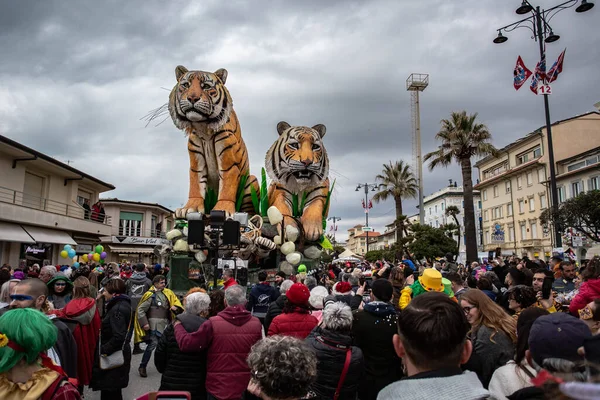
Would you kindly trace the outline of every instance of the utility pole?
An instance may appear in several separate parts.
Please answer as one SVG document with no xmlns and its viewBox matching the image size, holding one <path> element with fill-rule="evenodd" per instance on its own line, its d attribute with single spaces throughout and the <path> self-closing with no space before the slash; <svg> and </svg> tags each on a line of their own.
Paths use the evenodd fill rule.
<svg viewBox="0 0 600 400">
<path fill-rule="evenodd" d="M 329 220 L 333 221 L 333 241 L 334 247 L 336 244 L 336 236 L 337 226 L 337 222 L 341 220 L 341 218 L 340 217 L 332 216 L 327 219 L 329 222 Z"/>
<path fill-rule="evenodd" d="M 373 184 L 366 183 L 362 184 L 358 184 L 356 190 L 357 192 L 362 188 L 364 188 L 365 197 L 364 204 L 365 217 L 366 227 L 367 228 L 366 233 L 366 254 L 369 250 L 369 232 L 370 228 L 368 222 L 369 204 L 368 193 L 370 188 L 373 192 L 380 186 L 377 184 Z"/>
</svg>

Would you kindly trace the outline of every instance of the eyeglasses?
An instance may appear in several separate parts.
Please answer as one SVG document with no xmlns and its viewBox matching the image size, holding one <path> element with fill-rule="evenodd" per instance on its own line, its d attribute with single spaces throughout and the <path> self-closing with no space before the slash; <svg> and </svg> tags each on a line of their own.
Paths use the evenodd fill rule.
<svg viewBox="0 0 600 400">
<path fill-rule="evenodd" d="M 478 307 L 474 306 L 466 306 L 462 308 L 464 313 L 467 314 L 469 314 L 472 309 L 476 309 Z"/>
<path fill-rule="evenodd" d="M 12 301 L 22 301 L 31 300 L 35 299 L 33 297 L 28 295 L 23 295 L 15 294 L 9 296 Z"/>
</svg>

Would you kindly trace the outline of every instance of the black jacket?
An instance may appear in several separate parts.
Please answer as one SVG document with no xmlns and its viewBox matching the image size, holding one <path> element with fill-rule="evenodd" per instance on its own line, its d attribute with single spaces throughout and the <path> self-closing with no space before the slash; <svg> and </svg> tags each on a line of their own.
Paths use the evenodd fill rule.
<svg viewBox="0 0 600 400">
<path fill-rule="evenodd" d="M 285 295 L 280 295 L 277 299 L 269 305 L 264 321 L 264 327 L 266 332 L 268 332 L 269 327 L 271 323 L 274 318 L 282 313 L 286 298 L 287 299 Z"/>
<path fill-rule="evenodd" d="M 364 380 L 360 382 L 359 391 L 360 400 L 375 400 L 379 391 L 390 384 L 402 378 L 402 364 L 394 349 L 392 339 L 397 332 L 397 316 L 394 306 L 388 303 L 378 302 L 366 303 L 363 310 L 354 312 L 353 328 L 354 345 L 358 346 L 363 351 L 366 375 Z"/>
<path fill-rule="evenodd" d="M 51 318 L 52 322 L 58 330 L 57 339 L 55 344 L 53 347 L 58 354 L 61 363 L 61 367 L 69 377 L 76 378 L 77 376 L 77 344 L 68 325 L 56 318 Z"/>
<path fill-rule="evenodd" d="M 317 381 L 312 386 L 310 390 L 316 394 L 315 399 L 329 400 L 333 399 L 344 367 L 347 352 L 347 348 L 351 348 L 351 353 L 350 364 L 339 395 L 339 400 L 352 400 L 357 399 L 358 385 L 364 377 L 364 361 L 361 349 L 352 345 L 352 336 L 327 330 L 318 326 L 313 329 L 305 341 L 315 353 L 317 357 Z"/>
<path fill-rule="evenodd" d="M 324 300 L 325 305 L 326 304 L 331 301 L 342 302 L 346 304 L 353 310 L 357 310 L 362 302 L 363 301 L 363 297 L 355 294 L 351 292 L 350 294 L 342 295 L 343 294 L 331 295 L 327 296 Z"/>
<path fill-rule="evenodd" d="M 194 353 L 185 353 L 180 350 L 175 337 L 174 328 L 171 323 L 165 330 L 157 345 L 154 355 L 154 362 L 157 369 L 162 375 L 161 384 L 159 390 L 189 391 L 193 400 L 206 399 L 206 390 L 205 386 L 206 376 L 206 352 Z M 182 313 L 177 318 L 188 333 L 197 331 L 206 320 L 201 317 L 186 313 Z"/>
<path fill-rule="evenodd" d="M 111 354 L 123 348 L 124 356 L 124 365 L 110 370 L 101 370 L 99 367 L 99 356 L 96 350 L 95 359 L 90 386 L 93 390 L 112 390 L 121 389 L 127 387 L 129 382 L 129 375 L 131 360 L 131 348 L 130 343 L 133 326 L 128 330 L 133 313 L 129 297 L 125 295 L 119 295 L 110 300 L 106 307 L 106 312 L 101 325 L 101 350 L 102 354 Z"/>
</svg>

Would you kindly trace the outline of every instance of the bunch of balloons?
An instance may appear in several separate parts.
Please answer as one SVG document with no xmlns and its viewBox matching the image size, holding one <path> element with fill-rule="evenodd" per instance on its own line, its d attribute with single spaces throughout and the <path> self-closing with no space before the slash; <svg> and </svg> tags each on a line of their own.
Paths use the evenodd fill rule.
<svg viewBox="0 0 600 400">
<path fill-rule="evenodd" d="M 98 262 L 103 265 L 108 254 L 104 251 L 104 247 L 101 245 L 96 245 L 94 249 L 94 252 L 83 256 L 83 258 L 85 262 L 92 261 Z"/>
<path fill-rule="evenodd" d="M 80 265 L 77 259 L 75 248 L 74 250 L 71 245 L 68 244 L 64 246 L 64 247 L 60 254 L 62 258 L 68 259 L 72 259 L 73 263 L 73 265 L 72 263 L 73 268 L 78 268 Z"/>
</svg>

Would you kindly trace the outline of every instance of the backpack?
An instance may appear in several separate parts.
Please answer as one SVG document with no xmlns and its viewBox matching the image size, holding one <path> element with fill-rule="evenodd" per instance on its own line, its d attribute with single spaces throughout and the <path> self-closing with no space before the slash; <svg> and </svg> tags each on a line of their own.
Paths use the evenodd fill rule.
<svg viewBox="0 0 600 400">
<path fill-rule="evenodd" d="M 130 281 L 131 283 L 128 294 L 131 299 L 141 299 L 141 298 L 146 291 L 146 287 L 145 283 L 134 283 Z"/>
</svg>

